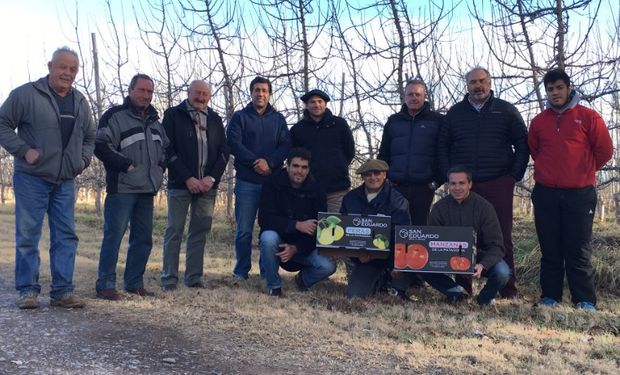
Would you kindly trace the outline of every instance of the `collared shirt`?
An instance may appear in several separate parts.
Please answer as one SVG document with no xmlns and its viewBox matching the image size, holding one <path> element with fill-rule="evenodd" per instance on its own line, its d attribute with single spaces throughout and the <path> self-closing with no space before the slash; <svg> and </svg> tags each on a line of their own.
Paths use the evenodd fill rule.
<svg viewBox="0 0 620 375">
<path fill-rule="evenodd" d="M 198 163 L 198 180 L 206 176 L 203 175 L 204 169 L 207 163 L 208 153 L 208 141 L 206 129 L 207 129 L 207 114 L 203 111 L 197 110 L 191 106 L 188 101 L 187 107 L 194 124 L 196 132 L 197 137 Z"/>
<path fill-rule="evenodd" d="M 475 103 L 471 100 L 471 96 L 468 96 L 468 100 L 471 105 L 479 112 L 480 112 L 483 107 L 489 100 L 491 96 L 490 94 L 483 102 L 479 104 Z"/>
</svg>

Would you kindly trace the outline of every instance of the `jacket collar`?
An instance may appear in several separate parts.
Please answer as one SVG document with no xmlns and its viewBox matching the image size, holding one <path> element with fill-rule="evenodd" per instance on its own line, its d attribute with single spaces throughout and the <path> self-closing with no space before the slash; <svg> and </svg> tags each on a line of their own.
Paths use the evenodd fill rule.
<svg viewBox="0 0 620 375">
<path fill-rule="evenodd" d="M 272 103 L 268 103 L 266 108 L 262 115 L 259 116 L 262 116 L 267 115 L 276 110 L 275 109 L 271 104 Z M 252 102 L 249 102 L 244 109 L 257 115 L 259 115 L 257 111 L 254 108 Z"/>
<path fill-rule="evenodd" d="M 134 106 L 129 97 L 128 95 L 124 100 L 123 105 L 124 107 L 129 109 L 133 114 L 139 117 L 143 117 L 140 111 Z M 155 120 L 159 119 L 159 117 L 156 109 L 155 109 L 150 103 L 145 112 L 145 118 L 151 120 Z"/>
<path fill-rule="evenodd" d="M 578 104 L 581 98 L 580 94 L 573 89 L 571 89 L 568 102 L 562 107 L 561 108 L 557 108 L 552 106 L 550 101 L 548 99 L 545 104 L 546 108 L 551 110 L 556 113 L 561 114 L 564 112 L 573 108 Z"/>
<path fill-rule="evenodd" d="M 490 92 L 489 96 L 486 101 L 483 105 L 482 108 L 486 107 L 491 104 L 494 98 L 494 91 L 492 90 L 490 90 Z M 468 93 L 466 94 L 465 95 L 463 101 L 469 105 L 472 106 L 474 106 L 470 103 L 469 98 L 470 94 Z"/>
</svg>

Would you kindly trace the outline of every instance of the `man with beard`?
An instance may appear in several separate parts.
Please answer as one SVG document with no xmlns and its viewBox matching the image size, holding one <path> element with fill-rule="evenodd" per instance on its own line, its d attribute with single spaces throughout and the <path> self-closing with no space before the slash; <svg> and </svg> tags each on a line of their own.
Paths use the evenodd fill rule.
<svg viewBox="0 0 620 375">
<path fill-rule="evenodd" d="M 527 140 L 527 130 L 519 111 L 511 104 L 496 97 L 491 89 L 491 75 L 485 68 L 476 67 L 464 75 L 468 92 L 463 100 L 452 107 L 444 118 L 438 140 L 438 156 L 440 172 L 445 175 L 450 167 L 461 164 L 472 172 L 473 190 L 492 204 L 498 217 L 502 231 L 505 252 L 504 259 L 511 269 L 511 278 L 500 293 L 501 297 L 511 299 L 517 298 L 518 292 L 516 285 L 512 236 L 513 216 L 513 195 L 515 183 L 523 178 L 529 159 Z M 456 277 L 460 284 L 471 294 L 472 290 L 471 277 Z"/>
</svg>

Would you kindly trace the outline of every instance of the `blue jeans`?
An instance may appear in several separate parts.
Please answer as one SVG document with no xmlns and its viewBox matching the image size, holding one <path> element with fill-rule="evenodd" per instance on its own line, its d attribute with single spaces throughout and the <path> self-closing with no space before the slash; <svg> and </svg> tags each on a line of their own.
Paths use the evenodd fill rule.
<svg viewBox="0 0 620 375">
<path fill-rule="evenodd" d="M 237 178 L 235 186 L 235 216 L 237 224 L 235 241 L 236 263 L 233 272 L 236 275 L 246 279 L 251 268 L 251 250 L 253 230 L 261 195 L 262 185 L 238 179 Z"/>
<path fill-rule="evenodd" d="M 65 181 L 59 184 L 54 184 L 46 181 L 39 177 L 15 171 L 13 178 L 13 183 L 15 199 L 16 245 L 15 274 L 16 288 L 21 296 L 40 293 L 39 274 L 40 260 L 38 247 L 40 239 L 44 217 L 47 211 L 50 231 L 50 266 L 52 279 L 50 297 L 54 299 L 61 299 L 64 295 L 74 292 L 73 276 L 78 240 L 75 230 L 74 209 L 75 197 L 73 180 Z"/>
<path fill-rule="evenodd" d="M 303 285 L 309 288 L 318 282 L 326 279 L 336 271 L 336 264 L 331 258 L 319 255 L 316 249 L 308 254 L 296 254 L 287 262 L 282 265 L 294 264 L 298 267 Z M 282 250 L 279 246 L 283 242 L 277 232 L 268 230 L 261 233 L 260 238 L 260 251 L 264 276 L 266 280 L 268 289 L 281 288 L 281 279 L 279 275 L 280 259 L 276 254 Z M 293 270 L 290 266 L 285 268 Z"/>
<path fill-rule="evenodd" d="M 213 189 L 203 194 L 193 194 L 185 189 L 168 189 L 168 222 L 164 236 L 163 259 L 163 268 L 161 278 L 161 285 L 176 285 L 178 279 L 179 255 L 188 209 L 190 213 L 188 232 L 186 243 L 186 254 L 185 261 L 186 267 L 184 281 L 187 286 L 200 282 L 202 278 L 206 238 L 211 228 L 217 190 Z"/>
<path fill-rule="evenodd" d="M 129 223 L 131 227 L 124 276 L 124 289 L 129 290 L 143 288 L 143 277 L 152 246 L 153 199 L 153 195 L 148 193 L 141 194 L 133 193 L 111 193 L 106 196 L 104 211 L 104 230 L 98 269 L 98 279 L 95 286 L 97 291 L 116 287 L 116 269 L 120 245 Z"/>
<path fill-rule="evenodd" d="M 482 276 L 487 278 L 487 281 L 477 298 L 477 302 L 481 305 L 488 305 L 495 298 L 497 294 L 507 283 L 511 275 L 511 271 L 507 263 L 503 259 L 491 268 L 483 271 Z M 457 293 L 463 292 L 462 287 L 457 284 L 451 276 L 444 274 L 437 274 L 425 273 L 422 274 L 425 281 L 435 289 L 447 296 Z"/>
</svg>

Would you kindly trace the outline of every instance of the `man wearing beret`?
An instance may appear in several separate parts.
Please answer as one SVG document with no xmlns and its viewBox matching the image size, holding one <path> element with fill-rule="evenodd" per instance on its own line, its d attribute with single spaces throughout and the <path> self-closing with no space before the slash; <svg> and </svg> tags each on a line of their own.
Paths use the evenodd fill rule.
<svg viewBox="0 0 620 375">
<path fill-rule="evenodd" d="M 334 115 L 325 105 L 331 100 L 326 93 L 315 88 L 301 97 L 305 107 L 302 119 L 291 128 L 291 134 L 293 147 L 304 147 L 310 151 L 313 160 L 311 173 L 327 195 L 328 212 L 339 212 L 342 198 L 350 188 L 349 166 L 355 154 L 354 141 L 351 130 L 345 119 Z"/>
<path fill-rule="evenodd" d="M 364 183 L 346 194 L 343 199 L 340 212 L 345 215 L 358 214 L 363 216 L 370 215 L 383 215 L 391 217 L 392 228 L 396 225 L 410 225 L 409 205 L 406 199 L 386 182 L 388 167 L 387 163 L 382 160 L 370 159 L 360 166 L 356 172 L 361 175 Z M 371 296 L 387 286 L 390 278 L 390 272 L 393 267 L 393 230 L 391 230 L 390 246 L 391 250 L 389 259 L 373 259 L 371 254 L 366 253 L 356 259 L 347 287 L 347 298 L 357 297 L 361 298 Z M 406 276 L 392 281 L 392 285 L 399 293 L 405 299 L 404 288 L 398 288 L 400 284 L 407 285 L 410 280 Z"/>
</svg>

